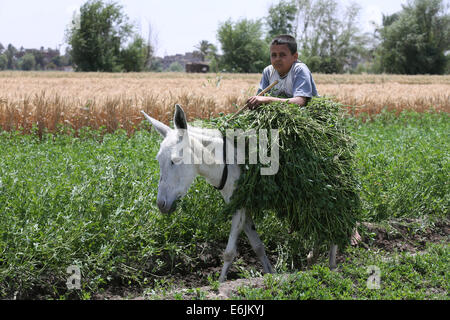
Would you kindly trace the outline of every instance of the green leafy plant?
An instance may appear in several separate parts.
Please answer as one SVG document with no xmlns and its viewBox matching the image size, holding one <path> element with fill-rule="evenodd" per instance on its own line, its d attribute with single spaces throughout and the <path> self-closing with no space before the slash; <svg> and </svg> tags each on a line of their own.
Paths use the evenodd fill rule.
<svg viewBox="0 0 450 320">
<path fill-rule="evenodd" d="M 279 171 L 273 175 L 261 175 L 261 168 L 265 166 L 259 162 L 255 164 L 249 164 L 248 157 L 246 163 L 241 166 L 242 173 L 236 189 L 225 211 L 231 213 L 241 208 L 245 208 L 256 218 L 260 217 L 268 210 L 273 210 L 279 218 L 286 219 L 288 225 L 305 239 L 311 239 L 316 245 L 336 243 L 342 246 L 347 244 L 360 212 L 359 187 L 355 171 L 354 156 L 355 145 L 344 126 L 339 104 L 324 98 L 314 98 L 304 107 L 282 103 L 275 103 L 261 106 L 256 112 L 245 112 L 232 120 L 226 116 L 211 121 L 223 131 L 230 128 L 239 128 L 245 131 L 267 129 L 277 129 L 279 133 Z"/>
</svg>

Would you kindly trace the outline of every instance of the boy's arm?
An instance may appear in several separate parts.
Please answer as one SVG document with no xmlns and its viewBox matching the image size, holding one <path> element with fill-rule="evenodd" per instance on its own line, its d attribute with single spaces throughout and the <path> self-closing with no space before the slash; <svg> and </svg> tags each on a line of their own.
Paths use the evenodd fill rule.
<svg viewBox="0 0 450 320">
<path fill-rule="evenodd" d="M 277 101 L 290 103 L 294 104 L 298 104 L 300 106 L 304 106 L 307 102 L 307 98 L 305 97 L 300 96 L 291 98 L 282 98 L 263 96 L 252 96 L 247 100 L 247 104 L 248 104 L 250 110 L 253 110 L 263 104 L 267 104 L 273 102 L 277 102 Z"/>
</svg>

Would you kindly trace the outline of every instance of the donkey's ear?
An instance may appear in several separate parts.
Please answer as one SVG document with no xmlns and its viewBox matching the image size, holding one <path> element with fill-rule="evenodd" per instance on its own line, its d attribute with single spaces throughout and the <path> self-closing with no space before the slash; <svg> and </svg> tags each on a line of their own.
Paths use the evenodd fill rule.
<svg viewBox="0 0 450 320">
<path fill-rule="evenodd" d="M 141 112 L 150 123 L 156 130 L 159 133 L 164 137 L 170 132 L 171 128 L 159 121 L 149 116 L 143 111 L 141 111 Z"/>
<path fill-rule="evenodd" d="M 175 128 L 178 129 L 187 129 L 187 122 L 185 113 L 181 107 L 181 106 L 177 104 L 175 105 L 176 109 L 175 111 L 174 120 Z"/>
</svg>

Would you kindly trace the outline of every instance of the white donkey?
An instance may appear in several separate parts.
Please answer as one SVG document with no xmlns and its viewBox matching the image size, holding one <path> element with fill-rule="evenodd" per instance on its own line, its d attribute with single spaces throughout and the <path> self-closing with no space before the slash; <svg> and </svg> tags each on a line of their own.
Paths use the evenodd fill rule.
<svg viewBox="0 0 450 320">
<path fill-rule="evenodd" d="M 171 213 L 175 208 L 175 202 L 186 194 L 191 184 L 197 175 L 203 176 L 208 183 L 220 190 L 225 202 L 228 203 L 236 187 L 236 183 L 241 173 L 240 168 L 238 164 L 217 163 L 209 145 L 213 144 L 225 150 L 225 141 L 219 130 L 212 131 L 194 127 L 187 124 L 186 115 L 180 106 L 176 105 L 174 120 L 175 130 L 142 112 L 149 122 L 164 138 L 161 144 L 160 149 L 156 157 L 160 165 L 160 178 L 157 199 L 157 205 L 162 213 Z M 227 273 L 237 252 L 236 250 L 238 238 L 243 229 L 246 234 L 252 247 L 262 264 L 264 273 L 272 273 L 273 270 L 265 252 L 264 246 L 257 233 L 251 216 L 243 208 L 234 213 L 232 220 L 232 225 L 224 255 L 224 264 L 219 279 L 220 283 L 226 280 Z M 185 163 L 178 153 L 181 147 L 184 150 L 201 150 L 200 155 L 204 158 L 190 163 Z M 334 269 L 336 265 L 336 256 L 337 246 L 332 244 L 329 256 L 330 268 Z"/>
</svg>

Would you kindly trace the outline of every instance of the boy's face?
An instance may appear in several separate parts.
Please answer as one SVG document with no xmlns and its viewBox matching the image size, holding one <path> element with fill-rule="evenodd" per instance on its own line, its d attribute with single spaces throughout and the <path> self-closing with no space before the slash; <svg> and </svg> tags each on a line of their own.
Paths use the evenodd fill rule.
<svg viewBox="0 0 450 320">
<path fill-rule="evenodd" d="M 271 45 L 270 47 L 271 65 L 276 69 L 278 73 L 282 76 L 286 75 L 289 71 L 292 65 L 298 58 L 298 53 L 292 54 L 286 44 L 281 45 Z"/>
</svg>

